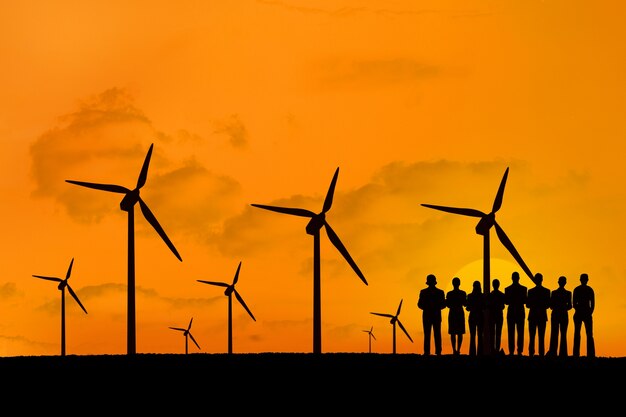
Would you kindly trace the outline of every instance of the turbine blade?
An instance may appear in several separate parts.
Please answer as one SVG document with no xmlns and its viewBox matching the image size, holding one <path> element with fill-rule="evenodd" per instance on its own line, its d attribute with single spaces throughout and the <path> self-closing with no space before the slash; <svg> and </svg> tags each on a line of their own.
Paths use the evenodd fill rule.
<svg viewBox="0 0 626 417">
<path fill-rule="evenodd" d="M 505 233 L 498 223 L 494 222 L 494 224 L 498 238 L 505 247 L 510 252 L 517 262 L 522 268 L 534 283 L 534 276 L 529 268 L 523 260 L 511 241 Z"/>
<path fill-rule="evenodd" d="M 493 205 L 492 212 L 497 212 L 500 208 L 502 204 L 504 191 L 509 170 L 509 168 L 507 167 L 504 174 L 502 179 L 496 196 Z"/>
<path fill-rule="evenodd" d="M 240 295 L 235 289 L 234 291 L 235 295 L 237 299 L 245 309 L 254 321 L 256 321 L 256 319 L 248 307 L 243 300 L 243 299 Z"/>
<path fill-rule="evenodd" d="M 237 283 L 242 262 L 240 260 L 240 262 L 237 268 L 233 281 L 233 285 L 235 285 Z"/>
<path fill-rule="evenodd" d="M 397 320 L 397 323 L 399 326 L 403 331 L 409 339 L 412 343 L 413 341 L 413 340 L 403 325 L 400 321 L 401 320 Z"/>
<path fill-rule="evenodd" d="M 390 314 L 384 313 L 370 312 L 370 314 L 371 314 L 384 317 L 393 318 L 394 316 Z"/>
<path fill-rule="evenodd" d="M 66 182 L 77 185 L 89 188 L 112 192 L 124 194 L 128 193 L 131 191 L 125 187 L 119 185 L 109 184 L 103 184 L 86 182 L 80 181 L 70 180 L 66 180 Z"/>
<path fill-rule="evenodd" d="M 324 221 L 325 228 L 328 236 L 330 240 L 343 256 L 362 281 L 367 285 L 368 284 L 363 274 L 358 267 L 337 235 L 328 223 Z"/>
<path fill-rule="evenodd" d="M 398 307 L 396 315 L 396 318 L 400 313 L 403 301 L 402 298 L 401 300 Z"/>
<path fill-rule="evenodd" d="M 254 204 L 250 204 L 254 207 L 260 208 L 285 214 L 288 214 L 303 217 L 308 217 L 310 218 L 316 216 L 313 212 L 305 209 L 295 208 L 290 208 L 274 206 L 266 205 Z"/>
<path fill-rule="evenodd" d="M 201 349 L 199 345 L 196 341 L 192 334 L 190 333 L 188 334 L 191 339 L 198 348 L 199 349 Z"/>
<path fill-rule="evenodd" d="M 165 242 L 170 249 L 178 259 L 182 262 L 182 259 L 173 244 L 168 237 L 163 229 L 158 222 L 156 218 L 145 203 L 141 198 L 138 199 L 142 212 L 144 216 L 157 232 Z"/>
<path fill-rule="evenodd" d="M 60 279 L 62 278 L 52 277 L 37 275 L 31 275 L 34 277 L 47 280 L 58 282 L 62 282 L 64 280 Z"/>
<path fill-rule="evenodd" d="M 188 331 L 189 331 L 192 325 L 193 318 L 193 316 L 190 320 L 187 330 Z"/>
<path fill-rule="evenodd" d="M 196 280 L 199 282 L 212 285 L 224 287 L 228 287 L 231 285 L 223 282 L 219 282 L 202 280 L 201 280 Z"/>
<path fill-rule="evenodd" d="M 371 333 L 369 334 L 373 337 L 371 338 L 375 338 L 373 339 L 376 340 L 376 338 L 373 333 Z"/>
<path fill-rule="evenodd" d="M 169 327 L 169 328 L 174 330 L 181 331 L 185 332 L 187 330 L 182 328 L 176 327 Z"/>
<path fill-rule="evenodd" d="M 70 277 L 74 260 L 74 258 L 73 257 L 68 268 L 68 270 L 66 274 L 66 281 Z"/>
<path fill-rule="evenodd" d="M 338 176 L 339 171 L 339 167 L 338 167 L 335 172 L 328 190 L 325 199 L 323 207 L 322 212 L 325 213 L 330 209 L 332 205 L 335 188 Z"/>
<path fill-rule="evenodd" d="M 75 293 L 69 284 L 67 284 L 67 288 L 69 292 L 85 313 L 88 314 L 87 311 Z"/>
<path fill-rule="evenodd" d="M 138 176 L 137 187 L 138 189 L 144 186 L 147 178 L 148 169 L 150 161 L 153 148 L 153 144 L 151 144 L 148 151 L 143 164 L 139 177 Z"/>
<path fill-rule="evenodd" d="M 426 204 L 420 204 L 425 207 L 447 212 L 451 213 L 474 217 L 478 217 L 480 218 L 486 216 L 486 214 L 478 210 L 469 208 L 462 208 L 442 206 L 438 205 Z"/>
</svg>

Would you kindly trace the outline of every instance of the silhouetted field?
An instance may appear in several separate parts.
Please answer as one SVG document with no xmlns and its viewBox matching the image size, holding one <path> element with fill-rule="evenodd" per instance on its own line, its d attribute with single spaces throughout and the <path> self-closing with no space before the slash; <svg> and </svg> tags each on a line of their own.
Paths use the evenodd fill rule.
<svg viewBox="0 0 626 417">
<path fill-rule="evenodd" d="M 3 397 L 9 399 L 12 392 L 33 392 L 38 399 L 45 393 L 51 396 L 70 395 L 77 399 L 94 401 L 102 407 L 113 407 L 126 401 L 139 401 L 134 406 L 158 407 L 214 405 L 237 398 L 236 406 L 269 411 L 287 411 L 285 401 L 296 402 L 310 411 L 319 410 L 327 404 L 363 410 L 371 406 L 396 408 L 425 406 L 430 400 L 447 409 L 461 409 L 475 401 L 479 404 L 509 398 L 521 409 L 539 400 L 553 402 L 555 409 L 578 410 L 577 401 L 587 406 L 621 404 L 626 401 L 623 393 L 626 358 L 558 358 L 507 356 L 478 357 L 442 355 L 428 357 L 416 354 L 313 353 L 195 354 L 152 354 L 77 356 L 41 356 L 0 358 L 0 375 L 4 384 Z"/>
</svg>

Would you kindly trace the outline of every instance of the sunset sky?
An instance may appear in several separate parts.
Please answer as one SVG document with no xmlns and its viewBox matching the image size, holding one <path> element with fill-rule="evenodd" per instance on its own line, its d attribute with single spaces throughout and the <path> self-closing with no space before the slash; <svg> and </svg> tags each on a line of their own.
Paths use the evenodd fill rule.
<svg viewBox="0 0 626 417">
<path fill-rule="evenodd" d="M 60 354 L 61 294 L 55 284 L 32 275 L 64 277 L 74 257 L 70 283 L 88 314 L 66 293 L 66 354 L 126 354 L 127 344 L 127 213 L 120 210 L 121 195 L 71 185 L 66 179 L 134 187 L 150 144 L 155 146 L 142 196 L 181 255 L 181 263 L 135 207 L 137 353 L 185 353 L 185 338 L 169 327 L 186 328 L 193 317 L 191 332 L 201 349 L 190 342 L 189 353 L 226 353 L 228 304 L 223 288 L 206 285 L 197 280 L 232 282 L 238 263 L 242 262 L 237 288 L 256 320 L 233 298 L 233 352 L 312 352 L 313 317 L 312 238 L 305 230 L 307 219 L 257 209 L 251 203 L 320 210 L 334 172 L 339 167 L 333 205 L 326 217 L 364 274 L 366 286 L 321 232 L 322 352 L 368 352 L 368 330 L 373 327 L 372 352 L 392 353 L 392 327 L 388 319 L 370 312 L 394 313 L 402 299 L 401 320 L 414 342 L 397 329 L 397 353 L 423 353 L 421 314 L 415 303 L 429 273 L 436 274 L 440 288 L 450 291 L 452 278 L 459 275 L 464 291 L 482 277 L 483 239 L 473 230 L 478 220 L 425 208 L 422 203 L 490 210 L 505 169 L 510 168 L 502 207 L 496 217 L 532 271 L 544 273 L 544 286 L 556 290 L 559 275 L 567 276 L 567 288 L 572 291 L 585 271 L 596 294 L 594 328 L 597 356 L 626 356 L 626 164 L 626 3 L 612 1 L 500 0 L 404 0 L 62 1 L 2 2 L 0 9 L 0 166 L 2 246 L 0 285 L 0 356 Z M 522 270 L 491 232 L 492 277 L 509 286 L 511 271 Z M 442 327 L 444 353 L 452 353 L 445 312 Z M 571 355 L 574 322 L 570 320 L 568 343 Z M 522 273 L 521 284 L 534 286 Z M 461 352 L 469 352 L 468 335 Z"/>
</svg>

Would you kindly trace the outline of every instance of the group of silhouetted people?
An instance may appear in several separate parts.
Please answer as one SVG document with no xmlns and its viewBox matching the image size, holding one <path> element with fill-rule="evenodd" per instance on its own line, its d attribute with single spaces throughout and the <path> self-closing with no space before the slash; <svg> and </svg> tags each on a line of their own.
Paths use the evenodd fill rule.
<svg viewBox="0 0 626 417">
<path fill-rule="evenodd" d="M 502 342 L 502 333 L 505 316 L 507 325 L 508 351 L 510 355 L 523 355 L 524 349 L 525 321 L 528 320 L 528 356 L 568 356 L 567 334 L 570 310 L 574 310 L 573 318 L 574 328 L 572 357 L 580 357 L 581 331 L 584 325 L 586 340 L 586 357 L 595 357 L 595 347 L 593 333 L 593 314 L 595 306 L 595 295 L 593 290 L 588 284 L 588 273 L 580 274 L 580 284 L 572 291 L 565 288 L 567 281 L 565 276 L 558 277 L 558 288 L 551 291 L 543 285 L 543 275 L 537 272 L 533 277 L 534 287 L 529 288 L 519 283 L 519 274 L 516 270 L 511 277 L 512 283 L 501 291 L 499 279 L 493 279 L 492 284 L 493 289 L 486 294 L 482 290 L 480 281 L 474 281 L 471 292 L 467 293 L 460 288 L 461 280 L 457 276 L 452 279 L 453 289 L 446 293 L 437 286 L 437 280 L 435 274 L 429 274 L 426 279 L 426 287 L 420 291 L 417 305 L 422 311 L 422 317 L 424 341 L 424 355 L 431 355 L 431 338 L 434 343 L 434 354 L 442 355 L 442 311 L 448 307 L 448 331 L 454 355 L 460 355 L 466 330 L 469 331 L 469 356 L 484 355 L 485 339 L 489 334 L 491 339 L 488 345 L 493 353 L 503 353 Z M 545 339 L 548 322 L 548 310 L 550 310 L 550 334 L 548 350 L 546 352 Z"/>
</svg>

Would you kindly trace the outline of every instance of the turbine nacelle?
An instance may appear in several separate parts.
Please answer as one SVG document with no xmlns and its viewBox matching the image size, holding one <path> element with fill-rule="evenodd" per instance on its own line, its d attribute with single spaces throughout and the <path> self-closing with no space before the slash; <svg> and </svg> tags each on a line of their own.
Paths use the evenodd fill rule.
<svg viewBox="0 0 626 417">
<path fill-rule="evenodd" d="M 306 227 L 306 230 L 307 234 L 312 235 L 319 233 L 320 229 L 324 226 L 326 222 L 325 217 L 325 213 L 323 212 L 318 214 L 317 214 L 311 218 Z"/>
<path fill-rule="evenodd" d="M 139 190 L 140 189 L 136 188 L 125 195 L 123 199 L 121 200 L 120 205 L 121 210 L 128 212 L 129 212 L 134 209 L 134 207 L 139 200 L 140 199 L 139 194 Z"/>
<path fill-rule="evenodd" d="M 488 234 L 495 223 L 495 214 L 496 213 L 492 212 L 487 215 L 481 218 L 477 225 L 475 229 L 477 234 L 484 236 Z"/>
</svg>

